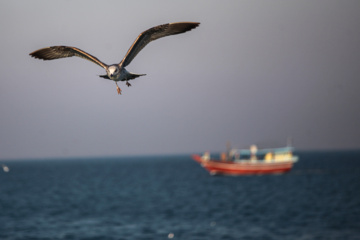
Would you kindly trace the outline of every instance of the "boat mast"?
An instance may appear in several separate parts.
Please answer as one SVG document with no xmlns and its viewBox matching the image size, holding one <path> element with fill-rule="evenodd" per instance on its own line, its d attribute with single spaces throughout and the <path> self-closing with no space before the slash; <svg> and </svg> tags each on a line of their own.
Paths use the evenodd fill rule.
<svg viewBox="0 0 360 240">
<path fill-rule="evenodd" d="M 231 158 L 230 153 L 231 149 L 231 145 L 230 141 L 227 141 L 226 146 L 226 160 L 230 160 Z"/>
</svg>

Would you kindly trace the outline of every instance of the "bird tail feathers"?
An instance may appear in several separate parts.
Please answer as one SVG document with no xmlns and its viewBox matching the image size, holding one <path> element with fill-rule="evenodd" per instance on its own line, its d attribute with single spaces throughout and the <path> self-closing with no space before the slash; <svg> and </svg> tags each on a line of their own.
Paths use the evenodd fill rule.
<svg viewBox="0 0 360 240">
<path fill-rule="evenodd" d="M 145 74 L 141 74 L 129 73 L 129 74 L 126 79 L 125 79 L 121 81 L 125 81 L 137 78 L 141 76 L 147 75 Z"/>
<path fill-rule="evenodd" d="M 100 75 L 98 76 L 105 79 L 109 79 L 110 81 L 110 78 L 106 75 Z"/>
<path fill-rule="evenodd" d="M 147 74 L 139 74 L 131 73 L 129 72 L 126 77 L 126 79 L 122 79 L 121 81 L 126 81 L 134 79 L 138 77 L 146 75 Z M 111 79 L 107 76 L 109 75 L 100 75 L 98 76 L 105 79 L 109 79 L 109 80 Z"/>
</svg>

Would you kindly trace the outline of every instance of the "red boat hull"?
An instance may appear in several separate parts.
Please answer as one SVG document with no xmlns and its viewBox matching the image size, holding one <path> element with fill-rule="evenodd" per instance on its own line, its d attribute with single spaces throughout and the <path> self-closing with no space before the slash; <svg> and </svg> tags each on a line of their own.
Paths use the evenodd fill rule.
<svg viewBox="0 0 360 240">
<path fill-rule="evenodd" d="M 192 157 L 195 161 L 200 163 L 210 174 L 214 175 L 218 174 L 225 175 L 250 175 L 273 174 L 278 174 L 287 172 L 291 170 L 293 165 L 293 161 L 275 162 L 255 162 L 257 163 L 249 162 L 240 162 L 224 161 L 226 162 L 212 160 L 206 161 L 202 160 L 201 156 L 197 155 L 193 155 Z"/>
</svg>

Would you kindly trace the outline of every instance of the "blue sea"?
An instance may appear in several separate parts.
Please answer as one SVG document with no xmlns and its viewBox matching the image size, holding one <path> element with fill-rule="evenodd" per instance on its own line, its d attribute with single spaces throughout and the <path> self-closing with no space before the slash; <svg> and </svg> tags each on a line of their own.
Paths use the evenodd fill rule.
<svg viewBox="0 0 360 240">
<path fill-rule="evenodd" d="M 12 160 L 0 162 L 11 168 L 9 172 L 0 171 L 0 240 L 66 240 L 96 240 L 146 239 L 221 240 L 282 239 L 286 240 L 335 239 L 360 239 L 360 151 L 333 151 L 325 152 L 315 151 L 313 152 L 297 152 L 300 158 L 290 173 L 280 175 L 244 176 L 233 177 L 227 176 L 211 176 L 197 163 L 192 160 L 189 155 L 75 159 Z"/>
</svg>

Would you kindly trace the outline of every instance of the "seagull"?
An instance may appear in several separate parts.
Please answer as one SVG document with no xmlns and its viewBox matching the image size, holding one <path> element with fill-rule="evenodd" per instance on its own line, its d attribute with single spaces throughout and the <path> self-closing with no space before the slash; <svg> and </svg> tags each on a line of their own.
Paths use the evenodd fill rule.
<svg viewBox="0 0 360 240">
<path fill-rule="evenodd" d="M 129 88 L 131 85 L 128 81 L 147 74 L 137 74 L 129 72 L 125 69 L 143 48 L 152 41 L 164 37 L 183 33 L 192 30 L 201 24 L 197 22 L 177 22 L 175 23 L 169 23 L 156 26 L 149 29 L 141 33 L 136 39 L 127 52 L 124 58 L 117 64 L 107 65 L 94 56 L 78 48 L 69 46 L 51 46 L 37 50 L 29 54 L 31 56 L 38 59 L 47 60 L 51 60 L 76 56 L 90 61 L 98 65 L 106 70 L 107 75 L 99 75 L 99 77 L 106 79 L 113 80 L 116 84 L 118 94 L 121 94 L 121 90 L 118 85 L 117 81 L 126 81 L 126 84 Z"/>
</svg>

